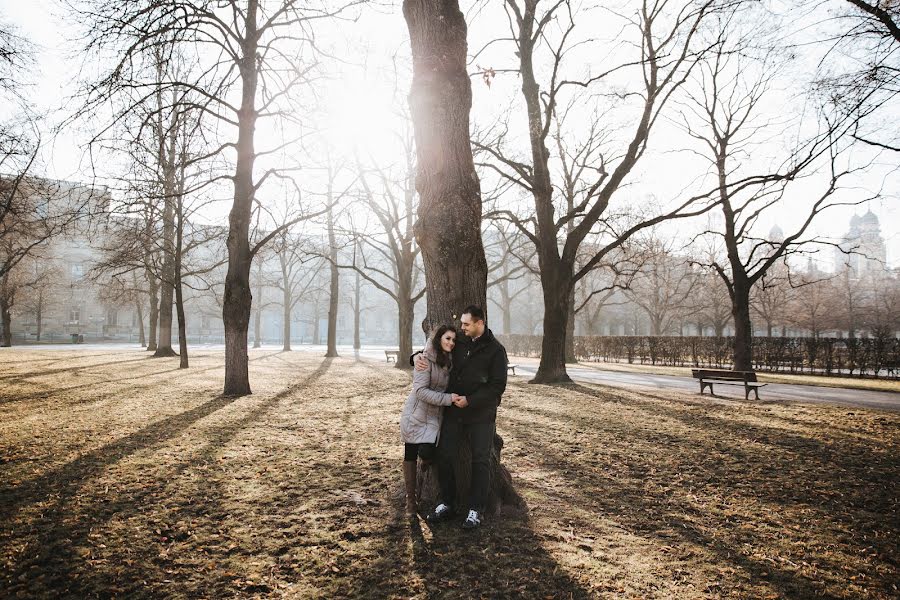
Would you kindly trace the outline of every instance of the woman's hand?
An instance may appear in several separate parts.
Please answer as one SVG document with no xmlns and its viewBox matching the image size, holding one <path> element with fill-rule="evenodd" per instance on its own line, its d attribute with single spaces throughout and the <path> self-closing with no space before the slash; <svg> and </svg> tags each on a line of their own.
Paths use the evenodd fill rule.
<svg viewBox="0 0 900 600">
<path fill-rule="evenodd" d="M 456 406 L 460 408 L 464 408 L 468 406 L 468 402 L 465 396 L 460 396 L 455 393 L 451 394 L 452 403 Z"/>
</svg>

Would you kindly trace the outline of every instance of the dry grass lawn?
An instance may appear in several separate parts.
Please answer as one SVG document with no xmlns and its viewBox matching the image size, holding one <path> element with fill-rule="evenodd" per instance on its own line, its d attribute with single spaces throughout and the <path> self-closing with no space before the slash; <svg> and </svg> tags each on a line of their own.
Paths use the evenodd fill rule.
<svg viewBox="0 0 900 600">
<path fill-rule="evenodd" d="M 532 386 L 513 378 L 499 414 L 498 430 L 505 439 L 504 459 L 531 510 L 527 519 L 495 518 L 475 533 L 404 520 L 396 494 L 400 479 L 399 410 L 409 386 L 409 375 L 380 363 L 344 358 L 327 360 L 305 352 L 251 351 L 253 395 L 237 399 L 221 397 L 222 355 L 214 351 L 194 355 L 191 370 L 179 371 L 176 359 L 152 359 L 137 350 L 105 351 L 10 349 L 0 355 L 0 597 L 293 598 L 502 598 L 896 598 L 900 592 L 900 415 L 893 413 L 712 399 L 691 394 L 627 390 L 592 385 Z"/>
</svg>

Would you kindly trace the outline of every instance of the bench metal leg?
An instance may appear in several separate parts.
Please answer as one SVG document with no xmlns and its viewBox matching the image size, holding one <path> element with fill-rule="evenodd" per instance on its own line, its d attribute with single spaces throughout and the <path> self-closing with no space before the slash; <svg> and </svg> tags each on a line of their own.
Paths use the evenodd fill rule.
<svg viewBox="0 0 900 600">
<path fill-rule="evenodd" d="M 702 396 L 705 388 L 708 387 L 710 392 L 710 396 L 714 396 L 713 388 L 713 384 L 708 382 L 705 382 L 701 381 L 700 383 L 701 387 L 701 391 L 700 392 Z"/>
</svg>

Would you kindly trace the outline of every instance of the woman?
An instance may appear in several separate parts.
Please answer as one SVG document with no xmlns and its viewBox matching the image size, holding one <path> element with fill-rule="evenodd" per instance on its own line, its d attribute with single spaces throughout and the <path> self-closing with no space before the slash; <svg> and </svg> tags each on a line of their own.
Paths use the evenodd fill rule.
<svg viewBox="0 0 900 600">
<path fill-rule="evenodd" d="M 448 385 L 451 366 L 451 354 L 456 342 L 456 329 L 448 325 L 441 325 L 427 343 L 423 354 L 429 362 L 429 368 L 423 371 L 415 370 L 413 374 L 413 385 L 412 390 L 405 403 L 400 422 L 401 438 L 405 445 L 403 470 L 406 493 L 406 513 L 411 516 L 417 513 L 416 477 L 417 457 L 430 462 L 434 457 L 440 431 L 443 412 L 443 407 L 448 406 L 452 403 L 453 395 L 445 392 Z"/>
</svg>

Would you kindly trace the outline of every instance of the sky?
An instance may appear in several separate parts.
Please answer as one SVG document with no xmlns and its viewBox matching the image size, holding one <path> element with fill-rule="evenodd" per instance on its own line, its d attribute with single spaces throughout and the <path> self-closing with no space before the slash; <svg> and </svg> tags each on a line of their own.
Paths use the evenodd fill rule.
<svg viewBox="0 0 900 600">
<path fill-rule="evenodd" d="M 329 32 L 326 42 L 337 56 L 371 56 L 364 66 L 348 61 L 321 92 L 328 108 L 320 123 L 336 150 L 345 153 L 399 153 L 397 142 L 385 142 L 406 125 L 397 104 L 404 103 L 409 84 L 407 31 L 398 5 L 394 10 L 364 11 L 356 22 L 347 22 Z M 72 56 L 74 29 L 51 0 L 0 0 L 2 18 L 17 25 L 22 33 L 40 47 L 37 59 L 39 72 L 32 77 L 34 103 L 39 110 L 48 114 L 48 122 L 57 122 L 68 115 L 74 75 L 84 57 Z M 883 165 L 871 174 L 853 183 L 859 188 L 882 189 L 882 197 L 856 208 L 842 207 L 821 215 L 814 226 L 817 234 L 835 239 L 845 232 L 853 213 L 861 214 L 870 209 L 879 216 L 890 266 L 900 266 L 900 212 L 897 201 L 898 179 L 895 175 L 884 175 L 895 168 L 891 157 L 883 157 Z M 690 155 L 666 151 L 666 137 L 675 133 L 671 126 L 662 125 L 655 147 L 657 154 L 645 158 L 622 197 L 625 202 L 640 203 L 650 194 L 662 195 L 686 185 L 685 174 L 696 168 Z M 85 133 L 73 127 L 59 134 L 41 157 L 43 173 L 52 178 L 90 181 L 91 171 L 84 150 Z M 486 127 L 500 119 L 520 84 L 516 74 L 500 72 L 490 87 L 473 78 L 473 128 Z M 480 48 L 483 42 L 506 32 L 502 14 L 486 9 L 470 12 L 470 52 Z M 803 215 L 786 199 L 783 206 L 762 218 L 757 226 L 762 233 L 777 224 L 788 232 Z M 594 36 L 613 35 L 603 14 L 589 13 L 578 24 Z M 510 57 L 508 48 L 498 47 L 496 52 L 485 52 L 475 63 L 480 67 L 502 68 Z M 813 195 L 815 186 L 799 185 L 793 195 Z M 396 56 L 399 80 L 395 84 L 389 71 Z M 672 225 L 668 231 L 684 233 L 685 224 Z M 831 260 L 831 252 L 822 255 L 826 266 Z"/>
</svg>

